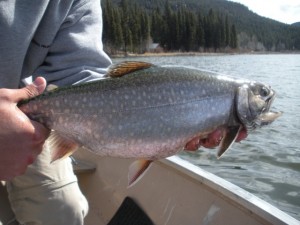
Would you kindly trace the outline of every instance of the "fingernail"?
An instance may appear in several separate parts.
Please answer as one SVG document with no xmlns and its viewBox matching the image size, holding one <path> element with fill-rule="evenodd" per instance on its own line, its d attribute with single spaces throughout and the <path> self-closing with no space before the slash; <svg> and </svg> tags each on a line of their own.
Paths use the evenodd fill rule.
<svg viewBox="0 0 300 225">
<path fill-rule="evenodd" d="M 44 78 L 40 77 L 39 77 L 35 79 L 33 83 L 35 85 L 39 92 L 43 92 L 45 88 L 46 85 L 45 82 Z"/>
</svg>

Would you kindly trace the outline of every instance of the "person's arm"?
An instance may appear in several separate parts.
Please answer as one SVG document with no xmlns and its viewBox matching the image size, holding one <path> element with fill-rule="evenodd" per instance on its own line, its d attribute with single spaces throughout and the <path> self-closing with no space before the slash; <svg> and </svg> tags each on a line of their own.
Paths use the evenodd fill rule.
<svg viewBox="0 0 300 225">
<path fill-rule="evenodd" d="M 32 62 L 37 60 L 33 55 L 25 61 L 25 67 L 29 66 L 28 71 L 34 71 L 32 75 L 34 79 L 41 75 L 48 81 L 46 82 L 61 86 L 98 79 L 102 77 L 106 72 L 107 68 L 112 62 L 103 50 L 102 40 L 102 13 L 99 0 L 83 0 L 81 1 L 75 1 L 67 16 L 56 33 L 52 43 L 48 47 L 47 54 L 44 59 L 42 64 L 37 68 L 29 67 L 36 64 Z M 49 132 L 41 125 L 28 119 L 16 106 L 17 102 L 25 98 L 34 96 L 25 90 L 31 90 L 33 86 L 29 86 L 24 89 L 17 90 L 5 89 L 0 89 L 0 122 L 1 126 L 0 133 L 0 158 L 0 180 L 5 180 L 10 179 L 25 172 L 27 165 L 33 162 L 42 149 L 43 144 Z M 48 30 L 47 26 L 40 30 Z M 34 94 L 37 95 L 37 90 L 35 90 Z M 21 97 L 19 93 L 24 93 Z M 37 45 L 44 43 L 36 43 Z M 53 12 L 54 14 L 59 12 Z"/>
<path fill-rule="evenodd" d="M 99 0 L 82 0 L 80 1 L 75 1 L 68 14 L 58 31 L 51 45 L 49 45 L 48 52 L 44 60 L 44 63 L 34 72 L 33 77 L 41 75 L 45 77 L 48 83 L 54 84 L 58 86 L 62 86 L 67 85 L 94 80 L 101 78 L 106 72 L 111 63 L 110 59 L 103 50 L 102 37 L 102 12 Z"/>
<path fill-rule="evenodd" d="M 17 103 L 21 100 L 36 96 L 42 93 L 46 86 L 46 80 L 40 77 L 35 80 L 34 83 L 21 89 L 0 89 L 0 122 L 1 126 L 0 131 L 0 180 L 9 180 L 18 175 L 24 173 L 28 165 L 34 162 L 35 159 L 42 149 L 44 143 L 49 134 L 49 130 L 39 123 L 32 121 L 17 107 Z"/>
</svg>

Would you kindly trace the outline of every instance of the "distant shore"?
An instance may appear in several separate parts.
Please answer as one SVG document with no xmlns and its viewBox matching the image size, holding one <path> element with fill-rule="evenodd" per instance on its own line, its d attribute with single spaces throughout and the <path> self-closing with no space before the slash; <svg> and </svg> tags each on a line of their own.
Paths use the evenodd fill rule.
<svg viewBox="0 0 300 225">
<path fill-rule="evenodd" d="M 177 56 L 213 56 L 232 55 L 242 55 L 246 54 L 261 55 L 266 54 L 264 55 L 283 54 L 300 54 L 300 51 L 287 51 L 281 52 L 261 51 L 236 51 L 232 52 L 164 52 L 156 53 L 148 52 L 141 54 L 134 53 L 130 53 L 124 54 L 125 53 L 119 54 L 114 54 L 109 56 L 112 58 L 122 58 L 133 57 L 131 58 L 140 57 L 158 57 Z"/>
</svg>

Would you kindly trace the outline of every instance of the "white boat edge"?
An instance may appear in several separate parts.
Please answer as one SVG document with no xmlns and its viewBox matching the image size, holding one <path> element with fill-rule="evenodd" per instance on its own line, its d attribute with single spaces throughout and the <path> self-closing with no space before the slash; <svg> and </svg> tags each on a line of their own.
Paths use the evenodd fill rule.
<svg viewBox="0 0 300 225">
<path fill-rule="evenodd" d="M 173 156 L 166 159 L 156 162 L 159 163 L 163 163 L 169 166 L 174 168 L 195 180 L 199 182 L 204 184 L 214 190 L 230 199 L 234 202 L 236 202 L 245 208 L 250 210 L 254 213 L 264 218 L 268 221 L 272 221 L 276 224 L 280 224 L 299 225 L 300 221 L 299 221 L 276 207 L 245 190 L 228 181 L 209 172 L 204 170 L 197 166 L 177 156 Z"/>
</svg>

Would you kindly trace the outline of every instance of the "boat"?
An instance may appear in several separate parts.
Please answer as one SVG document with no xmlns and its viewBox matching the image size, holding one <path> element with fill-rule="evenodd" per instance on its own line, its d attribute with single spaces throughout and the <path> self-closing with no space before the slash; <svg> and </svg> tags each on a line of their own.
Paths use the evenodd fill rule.
<svg viewBox="0 0 300 225">
<path fill-rule="evenodd" d="M 259 225 L 276 224 L 300 225 L 299 221 L 274 206 L 264 201 L 252 194 L 225 180 L 192 164 L 177 156 L 173 156 L 163 160 L 155 161 L 145 175 L 133 186 L 128 187 L 127 175 L 129 167 L 133 160 L 97 156 L 89 151 L 79 150 L 74 155 L 74 170 L 78 177 L 80 186 L 89 203 L 89 212 L 85 220 L 85 225 L 114 225 L 133 224 L 180 225 Z M 9 208 L 4 187 L 0 185 L 0 222 L 3 218 L 7 220 L 13 216 Z"/>
</svg>

